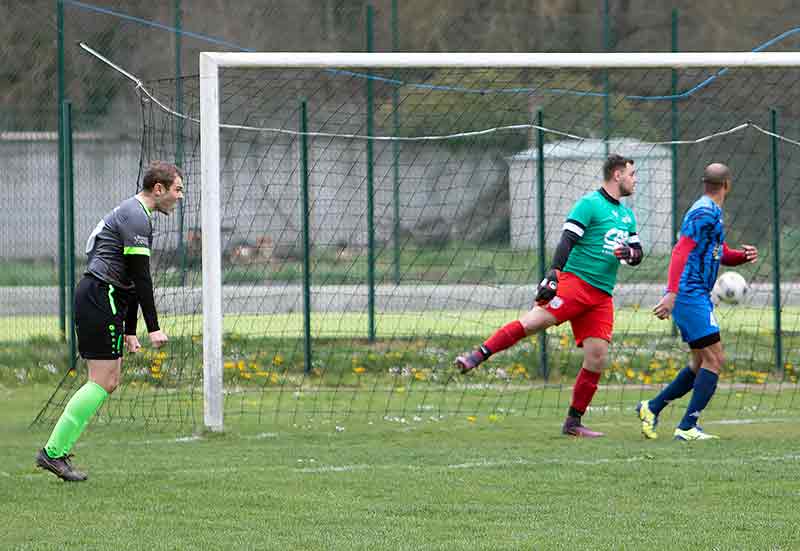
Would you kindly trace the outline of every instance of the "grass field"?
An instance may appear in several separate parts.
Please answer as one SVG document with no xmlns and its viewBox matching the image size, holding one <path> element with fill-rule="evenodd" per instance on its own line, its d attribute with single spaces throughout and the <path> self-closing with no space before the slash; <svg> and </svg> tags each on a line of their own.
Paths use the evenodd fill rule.
<svg viewBox="0 0 800 551">
<path fill-rule="evenodd" d="M 0 547 L 11 549 L 444 549 L 800 549 L 797 515 L 800 504 L 800 419 L 791 417 L 721 418 L 712 406 L 704 420 L 707 431 L 719 434 L 722 440 L 687 445 L 666 438 L 653 442 L 640 440 L 637 423 L 628 410 L 591 415 L 594 427 L 608 432 L 607 439 L 579 441 L 559 436 L 560 413 L 544 413 L 537 418 L 444 416 L 436 421 L 370 422 L 345 418 L 293 424 L 255 424 L 249 417 L 233 417 L 222 435 L 195 434 L 170 425 L 93 424 L 76 447 L 76 463 L 90 471 L 89 482 L 71 486 L 33 468 L 33 455 L 48 436 L 45 428 L 28 428 L 32 415 L 50 388 L 30 385 L 12 389 L 0 386 L 1 434 L 4 461 L 0 469 L 0 510 L 5 526 Z M 672 423 L 664 423 L 662 434 L 667 437 Z"/>
<path fill-rule="evenodd" d="M 517 311 L 501 309 L 477 311 L 432 311 L 426 312 L 376 313 L 376 331 L 379 338 L 398 336 L 457 335 L 481 337 L 522 314 Z M 301 337 L 303 329 L 303 315 L 298 313 L 260 315 L 246 314 L 225 316 L 223 325 L 225 333 L 270 337 Z M 744 333 L 766 336 L 774 334 L 774 317 L 771 309 L 720 306 L 715 310 L 724 334 L 731 336 Z M 366 313 L 328 312 L 312 314 L 311 325 L 314 338 L 357 337 L 366 335 L 368 318 Z M 0 316 L 0 341 L 23 341 L 37 336 L 58 337 L 58 316 Z M 647 305 L 640 308 L 626 308 L 615 311 L 615 335 L 638 334 L 665 335 L 670 333 L 670 324 L 656 319 Z M 161 325 L 170 335 L 198 335 L 202 333 L 202 315 L 192 316 L 162 316 Z M 800 307 L 784 307 L 782 315 L 782 328 L 785 334 L 800 334 Z M 549 330 L 553 333 L 564 334 L 569 332 L 569 323 Z"/>
</svg>

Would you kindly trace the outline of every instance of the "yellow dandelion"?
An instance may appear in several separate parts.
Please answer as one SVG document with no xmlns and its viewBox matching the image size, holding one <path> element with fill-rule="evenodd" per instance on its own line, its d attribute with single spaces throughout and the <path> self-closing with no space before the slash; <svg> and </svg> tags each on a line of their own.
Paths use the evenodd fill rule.
<svg viewBox="0 0 800 551">
<path fill-rule="evenodd" d="M 643 378 L 643 383 L 647 385 L 653 384 L 652 383 L 652 377 L 648 375 L 645 375 Z"/>
<path fill-rule="evenodd" d="M 488 420 L 493 423 L 499 421 L 499 417 L 495 414 L 491 414 L 488 416 Z"/>
<path fill-rule="evenodd" d="M 425 374 L 422 372 L 416 372 L 414 375 L 415 379 L 418 380 L 425 380 L 426 378 Z"/>
<path fill-rule="evenodd" d="M 280 354 L 274 356 L 272 362 L 273 364 L 278 366 L 283 364 L 284 360 Z"/>
<path fill-rule="evenodd" d="M 471 423 L 475 423 L 477 419 L 475 416 L 468 416 L 467 419 L 467 421 Z"/>
<path fill-rule="evenodd" d="M 259 369 L 259 365 L 256 363 L 250 363 L 249 368 L 254 371 L 258 371 Z"/>
<path fill-rule="evenodd" d="M 362 374 L 367 370 L 363 367 L 359 366 L 354 368 L 353 367 L 353 372 L 357 374 Z"/>
<path fill-rule="evenodd" d="M 152 376 L 152 378 L 156 379 L 160 379 L 162 378 L 162 374 L 160 373 L 153 373 Z"/>
<path fill-rule="evenodd" d="M 247 379 L 251 379 L 252 377 L 252 375 L 248 372 L 244 372 L 240 374 L 241 377 Z"/>
<path fill-rule="evenodd" d="M 632 379 L 635 377 L 635 373 L 632 369 L 628 368 L 627 370 L 626 368 L 625 374 L 627 378 Z"/>
<path fill-rule="evenodd" d="M 270 382 L 273 384 L 278 384 L 279 382 L 279 377 L 274 373 L 273 372 L 270 376 Z"/>
<path fill-rule="evenodd" d="M 224 361 L 224 369 L 233 369 L 237 366 L 233 363 L 235 362 L 226 361 L 225 363 Z"/>
<path fill-rule="evenodd" d="M 246 365 L 244 361 L 243 360 L 239 360 L 237 363 L 237 368 L 240 370 L 244 370 L 246 367 Z"/>
</svg>

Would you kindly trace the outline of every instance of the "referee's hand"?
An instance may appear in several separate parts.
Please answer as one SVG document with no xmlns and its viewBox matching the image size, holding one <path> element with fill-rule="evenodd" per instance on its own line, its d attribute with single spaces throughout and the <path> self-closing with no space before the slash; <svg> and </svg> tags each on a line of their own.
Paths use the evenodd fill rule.
<svg viewBox="0 0 800 551">
<path fill-rule="evenodd" d="M 159 330 L 149 333 L 149 337 L 151 342 L 151 345 L 155 348 L 159 348 L 166 344 L 168 340 L 167 335 L 163 331 L 159 329 Z"/>
<path fill-rule="evenodd" d="M 135 335 L 125 335 L 125 340 L 126 348 L 129 353 L 133 354 L 137 353 L 141 346 L 137 336 Z"/>
</svg>

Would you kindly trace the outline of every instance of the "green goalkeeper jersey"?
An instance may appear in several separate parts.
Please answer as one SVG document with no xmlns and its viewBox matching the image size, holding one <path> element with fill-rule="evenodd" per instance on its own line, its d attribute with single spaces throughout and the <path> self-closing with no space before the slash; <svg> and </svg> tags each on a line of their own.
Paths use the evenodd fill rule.
<svg viewBox="0 0 800 551">
<path fill-rule="evenodd" d="M 564 270 L 576 275 L 591 285 L 611 295 L 616 282 L 617 272 L 620 262 L 614 255 L 614 249 L 621 244 L 639 243 L 634 215 L 632 211 L 602 189 L 588 194 L 577 201 L 567 218 L 563 229 L 572 231 L 580 237 L 571 250 Z"/>
</svg>

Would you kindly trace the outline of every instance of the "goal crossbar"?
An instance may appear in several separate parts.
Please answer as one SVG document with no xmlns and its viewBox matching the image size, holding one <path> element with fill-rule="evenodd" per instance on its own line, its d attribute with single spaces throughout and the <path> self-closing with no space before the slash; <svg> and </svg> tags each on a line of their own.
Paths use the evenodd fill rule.
<svg viewBox="0 0 800 551">
<path fill-rule="evenodd" d="M 221 67 L 330 68 L 340 67 L 363 68 L 407 68 L 424 67 L 483 68 L 492 67 L 503 68 L 548 67 L 571 68 L 651 68 L 766 67 L 787 67 L 800 65 L 800 52 L 765 52 L 661 53 L 657 52 L 617 53 L 367 53 L 352 52 L 332 53 L 306 52 L 277 52 L 263 53 L 241 52 L 205 52 L 200 54 L 201 60 L 206 59 L 208 63 Z"/>
</svg>

